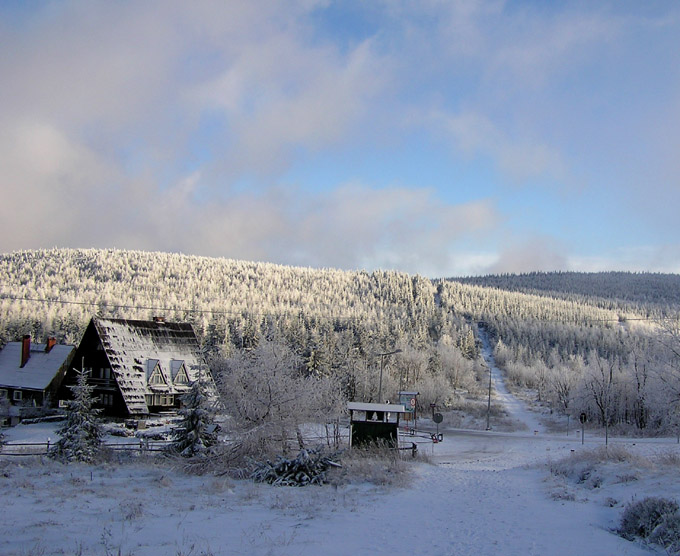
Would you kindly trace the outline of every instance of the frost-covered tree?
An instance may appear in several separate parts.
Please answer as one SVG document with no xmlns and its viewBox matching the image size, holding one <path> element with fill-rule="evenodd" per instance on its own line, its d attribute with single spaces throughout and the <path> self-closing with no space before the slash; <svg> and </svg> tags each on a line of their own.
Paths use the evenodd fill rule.
<svg viewBox="0 0 680 556">
<path fill-rule="evenodd" d="M 564 414 L 568 416 L 573 399 L 575 390 L 583 374 L 583 363 L 580 358 L 576 358 L 570 365 L 556 365 L 550 369 L 548 381 L 551 398 L 556 407 Z"/>
<path fill-rule="evenodd" d="M 605 440 L 608 444 L 609 428 L 614 420 L 617 408 L 621 370 L 620 364 L 597 356 L 590 364 L 586 372 L 584 386 L 589 395 L 590 401 L 596 406 L 599 422 L 605 427 Z"/>
<path fill-rule="evenodd" d="M 76 370 L 77 383 L 70 387 L 73 393 L 74 398 L 67 403 L 65 424 L 56 432 L 60 437 L 51 452 L 53 457 L 67 461 L 90 462 L 94 461 L 100 451 L 102 440 L 102 429 L 98 418 L 99 410 L 93 407 L 94 400 L 92 396 L 93 388 L 87 382 L 87 370 Z"/>
<path fill-rule="evenodd" d="M 184 457 L 189 457 L 206 454 L 217 442 L 217 428 L 213 418 L 213 412 L 205 383 L 200 379 L 193 382 L 190 390 L 182 398 L 182 407 L 179 412 L 182 418 L 178 427 L 174 430 L 173 441 L 170 448 L 171 452 L 179 454 Z"/>
<path fill-rule="evenodd" d="M 574 357 L 591 366 L 598 356 L 607 365 L 613 362 L 618 372 L 610 422 L 659 429 L 668 418 L 670 404 L 680 405 L 680 347 L 677 316 L 680 310 L 680 276 L 642 273 L 538 273 L 435 282 L 396 271 L 359 272 L 305 268 L 176 254 L 94 249 L 54 249 L 0 254 L 0 281 L 3 298 L 0 307 L 0 344 L 29 333 L 38 341 L 51 334 L 63 343 L 77 343 L 93 313 L 112 318 L 131 318 L 130 307 L 137 318 L 150 318 L 161 310 L 169 320 L 191 322 L 210 359 L 229 357 L 241 350 L 255 351 L 260 342 L 275 342 L 300 357 L 300 374 L 339 377 L 349 398 L 364 400 L 377 399 L 379 363 L 373 354 L 399 347 L 403 352 L 385 361 L 383 391 L 391 397 L 401 387 L 415 388 L 423 377 L 435 384 L 443 373 L 454 389 L 471 394 L 479 390 L 475 374 L 479 348 L 475 339 L 477 323 L 484 322 L 498 366 L 524 387 L 537 389 L 540 398 L 555 398 L 554 369 L 568 370 Z M 569 412 L 584 410 L 595 417 L 599 412 L 591 395 L 572 400 Z M 563 385 L 575 394 L 587 392 L 585 372 L 581 372 L 573 388 L 570 380 Z M 669 322 L 668 333 L 660 347 L 660 323 Z M 25 302 L 23 298 L 47 300 L 43 303 Z M 437 369 L 427 363 L 439 362 Z"/>
<path fill-rule="evenodd" d="M 342 410 L 342 396 L 339 382 L 336 377 L 310 375 L 306 371 L 303 361 L 286 346 L 275 342 L 262 340 L 255 349 L 241 351 L 225 361 L 218 382 L 226 410 L 232 418 L 231 425 L 240 440 L 242 453 L 257 456 L 289 452 L 291 442 L 296 444 L 301 449 L 305 447 L 301 429 L 303 425 L 325 424 L 336 418 Z"/>
</svg>

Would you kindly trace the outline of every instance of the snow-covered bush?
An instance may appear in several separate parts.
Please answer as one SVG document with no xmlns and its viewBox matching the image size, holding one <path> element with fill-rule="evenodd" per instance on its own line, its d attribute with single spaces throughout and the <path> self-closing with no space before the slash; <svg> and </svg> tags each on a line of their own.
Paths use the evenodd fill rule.
<svg viewBox="0 0 680 556">
<path fill-rule="evenodd" d="M 93 462 L 100 451 L 102 440 L 102 429 L 98 418 L 99 410 L 94 408 L 92 394 L 94 388 L 87 383 L 87 371 L 76 371 L 77 381 L 75 385 L 70 387 L 75 398 L 69 401 L 66 410 L 66 422 L 57 432 L 60 438 L 50 452 L 50 456 L 66 461 Z"/>
<path fill-rule="evenodd" d="M 680 554 L 680 515 L 676 513 L 664 515 L 659 523 L 652 532 L 649 537 L 649 541 L 662 547 L 670 554 Z"/>
<path fill-rule="evenodd" d="M 199 379 L 192 383 L 191 390 L 181 398 L 183 405 L 179 412 L 182 418 L 180 424 L 173 432 L 173 442 L 170 446 L 170 452 L 179 454 L 184 457 L 189 457 L 206 454 L 210 448 L 217 443 L 217 427 L 213 419 L 213 413 L 211 409 L 205 383 Z"/>
<path fill-rule="evenodd" d="M 256 348 L 250 351 L 242 351 L 225 361 L 218 382 L 226 412 L 231 416 L 230 431 L 234 436 L 232 455 L 242 460 L 249 457 L 258 460 L 278 454 L 287 455 L 294 444 L 298 450 L 305 448 L 301 427 L 312 424 L 323 425 L 339 416 L 343 408 L 342 397 L 338 380 L 334 377 L 308 375 L 305 371 L 300 358 L 287 347 L 264 339 Z"/>
<path fill-rule="evenodd" d="M 680 537 L 680 527 L 672 534 L 671 529 L 678 526 L 678 513 L 679 507 L 676 501 L 660 497 L 648 497 L 628 505 L 622 514 L 619 534 L 630 541 L 637 537 L 650 540 L 656 529 L 663 524 L 663 529 L 656 534 L 654 538 L 668 538 L 674 534 L 676 538 Z"/>
<path fill-rule="evenodd" d="M 568 457 L 551 463 L 550 470 L 553 475 L 563 477 L 569 482 L 582 488 L 592 489 L 599 488 L 606 484 L 615 473 L 619 482 L 637 480 L 639 469 L 649 466 L 649 462 L 644 458 L 628 451 L 624 448 L 616 446 L 610 446 L 587 450 L 573 454 Z"/>
<path fill-rule="evenodd" d="M 313 484 L 321 485 L 327 482 L 327 469 L 341 466 L 335 461 L 337 457 L 326 453 L 320 449 L 303 450 L 295 458 L 291 459 L 280 457 L 273 463 L 269 460 L 258 464 L 250 476 L 255 482 L 265 482 L 277 486 L 305 486 Z"/>
</svg>

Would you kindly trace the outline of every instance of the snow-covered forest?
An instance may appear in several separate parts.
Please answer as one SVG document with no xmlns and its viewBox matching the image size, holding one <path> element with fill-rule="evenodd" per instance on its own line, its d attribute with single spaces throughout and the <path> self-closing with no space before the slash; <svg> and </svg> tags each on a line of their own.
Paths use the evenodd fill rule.
<svg viewBox="0 0 680 556">
<path fill-rule="evenodd" d="M 3 343 L 29 333 L 38 340 L 54 334 L 61 342 L 76 343 L 92 315 L 133 319 L 159 316 L 192 323 L 210 360 L 222 368 L 264 342 L 284 345 L 304 375 L 336 378 L 348 399 L 377 401 L 381 364 L 384 368 L 382 398 L 392 398 L 399 389 L 418 389 L 422 407 L 466 408 L 465 400 L 484 397 L 486 365 L 480 355 L 479 326 L 493 344 L 495 359 L 516 388 L 527 390 L 545 408 L 575 416 L 585 411 L 593 423 L 641 432 L 675 430 L 680 389 L 680 341 L 677 334 L 680 294 L 678 275 L 611 273 L 598 274 L 550 273 L 471 280 L 435 280 L 393 271 L 358 271 L 322 270 L 174 254 L 113 250 L 52 249 L 0 255 L 0 338 Z M 401 350 L 386 358 L 379 354 Z"/>
</svg>

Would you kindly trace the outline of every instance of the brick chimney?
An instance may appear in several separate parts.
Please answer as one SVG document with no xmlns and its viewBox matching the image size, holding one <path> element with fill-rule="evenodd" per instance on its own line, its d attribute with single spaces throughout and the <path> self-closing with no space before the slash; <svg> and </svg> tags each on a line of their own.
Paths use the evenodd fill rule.
<svg viewBox="0 0 680 556">
<path fill-rule="evenodd" d="M 52 348 L 56 345 L 56 338 L 50 336 L 47 340 L 45 347 L 45 352 L 48 353 L 50 352 Z"/>
<path fill-rule="evenodd" d="M 20 367 L 23 368 L 29 359 L 30 357 L 30 347 L 31 339 L 30 335 L 24 335 L 22 339 L 21 363 Z"/>
</svg>

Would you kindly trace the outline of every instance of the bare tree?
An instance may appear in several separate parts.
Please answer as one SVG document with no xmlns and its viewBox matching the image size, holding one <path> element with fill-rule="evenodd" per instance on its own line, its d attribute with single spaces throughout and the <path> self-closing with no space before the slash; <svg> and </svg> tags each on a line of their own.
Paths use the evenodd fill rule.
<svg viewBox="0 0 680 556">
<path fill-rule="evenodd" d="M 222 376 L 219 382 L 224 406 L 232 418 L 232 430 L 243 452 L 254 456 L 269 455 L 279 452 L 285 455 L 289 452 L 291 442 L 296 442 L 300 449 L 304 448 L 303 425 L 324 424 L 338 416 L 342 408 L 342 399 L 339 382 L 336 378 L 324 376 L 320 377 L 307 374 L 300 358 L 287 347 L 269 340 L 262 340 L 254 350 L 239 352 L 225 362 Z"/>
<path fill-rule="evenodd" d="M 595 356 L 594 361 L 589 367 L 585 381 L 586 390 L 589 392 L 591 399 L 597 409 L 599 419 L 605 429 L 605 436 L 606 444 L 608 444 L 609 431 L 609 427 L 614 416 L 617 399 L 617 388 L 615 370 L 617 368 L 617 362 L 597 356 Z"/>
<path fill-rule="evenodd" d="M 548 380 L 553 399 L 562 413 L 568 414 L 572 400 L 574 390 L 581 376 L 581 371 L 564 365 L 560 365 L 552 368 L 550 371 Z"/>
</svg>

